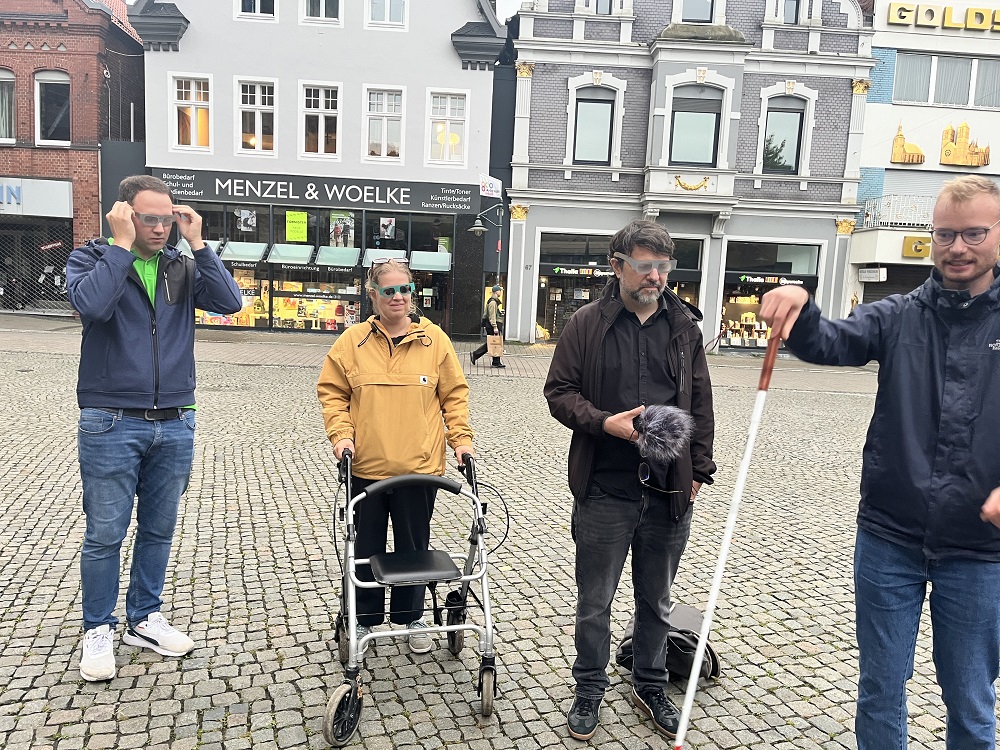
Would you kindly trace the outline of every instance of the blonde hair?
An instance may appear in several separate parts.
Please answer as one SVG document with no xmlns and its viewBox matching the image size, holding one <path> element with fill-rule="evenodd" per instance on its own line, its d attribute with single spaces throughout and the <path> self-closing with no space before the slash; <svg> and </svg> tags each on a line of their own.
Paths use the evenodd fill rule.
<svg viewBox="0 0 1000 750">
<path fill-rule="evenodd" d="M 372 296 L 373 300 L 378 297 L 379 280 L 384 274 L 392 272 L 402 273 L 407 276 L 408 282 L 413 283 L 413 278 L 412 273 L 407 264 L 396 259 L 390 259 L 381 263 L 373 263 L 368 272 L 367 277 L 366 288 Z M 420 314 L 414 300 L 416 296 L 415 292 L 410 297 L 410 301 L 408 313 L 413 314 Z"/>
<path fill-rule="evenodd" d="M 962 175 L 944 183 L 938 197 L 938 201 L 963 203 L 973 199 L 980 195 L 990 195 L 1000 207 L 1000 187 L 992 180 L 986 177 L 978 175 Z"/>
</svg>

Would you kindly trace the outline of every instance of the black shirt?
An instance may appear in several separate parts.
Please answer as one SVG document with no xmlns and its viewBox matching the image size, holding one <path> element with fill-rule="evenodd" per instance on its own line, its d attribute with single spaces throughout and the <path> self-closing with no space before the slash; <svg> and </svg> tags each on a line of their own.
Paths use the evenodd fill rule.
<svg viewBox="0 0 1000 750">
<path fill-rule="evenodd" d="M 626 309 L 620 312 L 604 339 L 602 354 L 602 372 L 599 408 L 614 414 L 633 409 L 641 405 L 672 405 L 676 403 L 676 380 L 668 368 L 667 353 L 672 330 L 662 297 L 657 311 L 641 324 L 636 314 Z M 626 440 L 605 434 L 596 444 L 593 480 L 605 492 L 638 500 L 641 496 L 642 487 L 638 480 L 639 465 L 643 460 L 636 446 Z M 647 462 L 650 467 L 649 484 L 665 488 L 668 467 Z"/>
</svg>

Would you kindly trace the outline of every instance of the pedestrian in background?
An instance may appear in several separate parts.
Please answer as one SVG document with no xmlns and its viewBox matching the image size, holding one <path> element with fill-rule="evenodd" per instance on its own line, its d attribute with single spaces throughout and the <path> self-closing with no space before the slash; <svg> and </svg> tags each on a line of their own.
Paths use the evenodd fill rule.
<svg viewBox="0 0 1000 750">
<path fill-rule="evenodd" d="M 568 460 L 569 485 L 574 498 L 572 532 L 576 545 L 575 575 L 578 590 L 575 637 L 577 655 L 573 667 L 576 696 L 566 718 L 570 736 L 589 740 L 597 730 L 601 703 L 609 682 L 606 670 L 610 656 L 610 610 L 628 552 L 632 552 L 635 615 L 632 701 L 663 735 L 675 737 L 680 713 L 663 691 L 669 681 L 666 665 L 670 589 L 689 535 L 693 501 L 703 483 L 712 482 L 714 427 L 712 392 L 700 328 L 701 313 L 666 288 L 667 274 L 675 268 L 674 244 L 667 231 L 657 223 L 637 219 L 611 238 L 609 260 L 615 275 L 598 299 L 575 311 L 559 338 L 543 391 L 553 417 L 573 431 Z M 652 404 L 672 405 L 689 412 L 695 422 L 691 439 L 674 462 L 665 466 L 640 456 L 633 419 Z"/>
<path fill-rule="evenodd" d="M 416 285 L 404 260 L 374 260 L 366 287 L 376 313 L 366 321 L 353 326 L 338 338 L 326 357 L 317 388 L 327 434 L 339 461 L 348 448 L 354 455 L 351 486 L 356 495 L 379 480 L 406 474 L 444 475 L 445 471 L 445 444 L 450 445 L 461 465 L 466 455 L 474 455 L 468 408 L 468 386 L 451 341 L 441 328 L 418 314 L 412 300 Z M 386 552 L 388 524 L 392 520 L 394 552 L 428 550 L 436 488 L 411 486 L 366 497 L 355 509 L 356 557 L 362 559 Z M 435 646 L 423 620 L 426 586 L 393 586 L 390 601 L 390 622 L 409 628 L 408 646 L 413 653 L 427 653 Z M 358 588 L 356 594 L 358 621 L 357 639 L 361 639 L 385 619 L 385 590 L 381 588 Z M 357 573 L 360 580 L 374 581 L 369 566 L 360 566 Z"/>
<path fill-rule="evenodd" d="M 117 672 L 112 640 L 118 621 L 114 614 L 119 592 L 120 551 L 136 501 L 137 523 L 125 609 L 126 625 L 122 643 L 148 648 L 166 656 L 183 656 L 195 646 L 190 638 L 170 625 L 161 613 L 163 589 L 181 495 L 186 491 L 192 466 L 195 416 L 194 308 L 236 314 L 244 303 L 234 279 L 202 238 L 202 218 L 190 207 L 174 204 L 169 188 L 159 179 L 142 175 L 127 178 L 120 183 L 119 198 L 106 217 L 114 242 L 93 241 L 69 254 L 66 285 L 73 308 L 80 313 L 83 329 L 77 393 L 80 409 L 78 447 L 86 528 L 80 561 L 84 634 L 79 672 L 86 681 L 111 680 Z M 166 243 L 173 223 L 193 250 L 193 260 Z"/>
<path fill-rule="evenodd" d="M 994 750 L 996 734 L 995 685 L 1000 667 L 1000 467 L 995 450 L 1000 441 L 1000 233 L 1000 188 L 989 178 L 967 175 L 945 182 L 934 207 L 931 251 L 934 267 L 927 282 L 912 292 L 857 306 L 846 320 L 826 320 L 804 290 L 785 286 L 763 296 L 761 316 L 800 358 L 817 364 L 861 366 L 872 360 L 879 362 L 879 388 L 864 450 L 854 567 L 856 619 L 860 674 L 855 725 L 858 750 L 901 750 L 907 746 L 906 684 L 913 672 L 915 645 L 928 583 L 936 676 L 947 711 L 946 747 L 950 750 Z"/>
<path fill-rule="evenodd" d="M 486 304 L 482 324 L 487 336 L 503 336 L 503 325 L 501 303 L 502 286 L 494 285 L 491 291 L 491 295 Z M 483 344 L 469 355 L 473 365 L 488 352 L 488 342 Z M 493 356 L 491 366 L 495 368 L 505 368 L 500 356 Z"/>
</svg>

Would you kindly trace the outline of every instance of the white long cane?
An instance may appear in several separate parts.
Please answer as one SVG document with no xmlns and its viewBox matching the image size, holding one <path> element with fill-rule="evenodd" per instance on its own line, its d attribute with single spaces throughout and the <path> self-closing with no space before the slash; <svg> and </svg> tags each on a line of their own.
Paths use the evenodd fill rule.
<svg viewBox="0 0 1000 750">
<path fill-rule="evenodd" d="M 747 441 L 734 490 L 720 551 L 689 678 L 675 742 L 675 750 L 681 750 L 690 720 L 695 695 L 713 619 L 714 610 L 718 599 L 730 547 L 736 524 L 739 507 L 750 466 L 755 438 L 759 427 L 776 358 L 780 339 L 775 330 L 769 341 L 760 376 L 756 400 L 750 423 Z"/>
</svg>

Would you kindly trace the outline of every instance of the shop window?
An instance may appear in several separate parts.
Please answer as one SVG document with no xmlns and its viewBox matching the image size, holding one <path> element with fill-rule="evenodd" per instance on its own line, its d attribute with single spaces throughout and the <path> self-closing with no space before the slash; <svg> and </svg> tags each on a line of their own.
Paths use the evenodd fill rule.
<svg viewBox="0 0 1000 750">
<path fill-rule="evenodd" d="M 261 153 L 274 153 L 275 101 L 275 83 L 241 82 L 239 84 L 240 99 L 238 108 L 240 132 L 240 153 L 254 152 Z"/>
<path fill-rule="evenodd" d="M 721 89 L 705 86 L 681 86 L 674 89 L 670 142 L 670 164 L 710 167 L 716 166 L 718 154 L 719 136 L 723 94 Z"/>
<path fill-rule="evenodd" d="M 674 237 L 673 240 L 675 245 L 674 256 L 677 262 L 677 269 L 685 270 L 696 270 L 700 269 L 703 241 L 698 239 L 684 238 L 680 238 Z"/>
<path fill-rule="evenodd" d="M 243 206 L 229 205 L 228 227 L 228 237 L 232 240 L 244 242 L 270 243 L 270 216 L 268 207 L 251 205 Z"/>
<path fill-rule="evenodd" d="M 610 165 L 611 158 L 613 122 L 616 91 L 605 87 L 585 87 L 577 90 L 574 135 L 573 163 Z"/>
<path fill-rule="evenodd" d="M 795 97 L 781 96 L 768 99 L 765 136 L 763 144 L 762 164 L 764 173 L 799 174 L 800 151 L 805 105 L 805 100 Z"/>
<path fill-rule="evenodd" d="M 583 265 L 593 265 L 608 266 L 609 245 L 611 236 L 561 233 L 542 233 L 539 248 L 541 262 Z"/>
<path fill-rule="evenodd" d="M 410 249 L 416 251 L 439 252 L 452 252 L 454 237 L 454 215 L 413 214 L 410 220 Z"/>
<path fill-rule="evenodd" d="M 176 126 L 175 146 L 207 150 L 210 146 L 210 83 L 209 79 L 191 78 L 175 78 L 174 83 L 174 100 L 173 105 L 176 113 L 175 128 Z"/>
<path fill-rule="evenodd" d="M 10 70 L 0 69 L 0 143 L 14 143 L 16 138 L 14 85 L 15 81 L 14 75 Z"/>
<path fill-rule="evenodd" d="M 404 252 L 408 251 L 409 229 L 409 214 L 395 214 L 369 210 L 365 214 L 365 245 L 371 253 L 376 253 L 371 257 L 379 257 L 378 252 L 385 250 L 395 250 Z"/>
<path fill-rule="evenodd" d="M 66 146 L 70 145 L 71 129 L 70 76 L 62 71 L 43 71 L 35 74 L 35 108 L 36 144 Z"/>
<path fill-rule="evenodd" d="M 361 239 L 357 231 L 358 225 L 355 212 L 332 210 L 329 212 L 328 235 L 328 244 L 332 247 L 357 248 L 361 246 Z"/>
<path fill-rule="evenodd" d="M 319 155 L 334 156 L 338 154 L 339 86 L 305 85 L 303 91 L 302 125 L 303 131 L 303 153 L 307 155 L 314 154 Z"/>
<path fill-rule="evenodd" d="M 185 202 L 202 217 L 202 235 L 207 243 L 212 242 L 215 247 L 219 241 L 224 240 L 227 236 L 225 223 L 226 219 L 225 206 L 221 204 L 207 203 Z M 171 244 L 180 244 L 181 238 L 175 223 L 171 239 Z"/>
<path fill-rule="evenodd" d="M 783 0 L 783 23 L 793 25 L 798 23 L 799 11 L 799 0 Z"/>
<path fill-rule="evenodd" d="M 466 99 L 465 94 L 431 93 L 431 118 L 430 125 L 429 162 L 463 165 L 465 159 L 466 115 Z"/>
<path fill-rule="evenodd" d="M 304 14 L 306 19 L 311 20 L 323 20 L 332 21 L 339 20 L 340 16 L 340 0 L 304 0 L 305 4 Z"/>
<path fill-rule="evenodd" d="M 713 23 L 713 0 L 683 0 L 682 22 L 705 23 Z"/>
<path fill-rule="evenodd" d="M 273 243 L 302 244 L 307 244 L 314 248 L 317 244 L 326 244 L 326 235 L 321 237 L 318 231 L 319 216 L 316 210 L 309 210 L 274 206 L 273 211 Z"/>
<path fill-rule="evenodd" d="M 403 107 L 403 92 L 399 90 L 369 90 L 366 129 L 368 137 L 367 157 L 389 160 L 400 160 L 401 154 Z"/>
<path fill-rule="evenodd" d="M 407 0 L 368 0 L 368 20 L 372 25 L 404 27 L 406 22 Z"/>
<path fill-rule="evenodd" d="M 247 17 L 274 19 L 276 15 L 276 0 L 237 0 L 238 5 L 237 10 L 239 16 Z"/>
<path fill-rule="evenodd" d="M 819 246 L 809 245 L 744 241 L 730 241 L 727 246 L 726 269 L 732 271 L 768 272 L 782 274 L 813 275 L 817 273 Z"/>
</svg>

